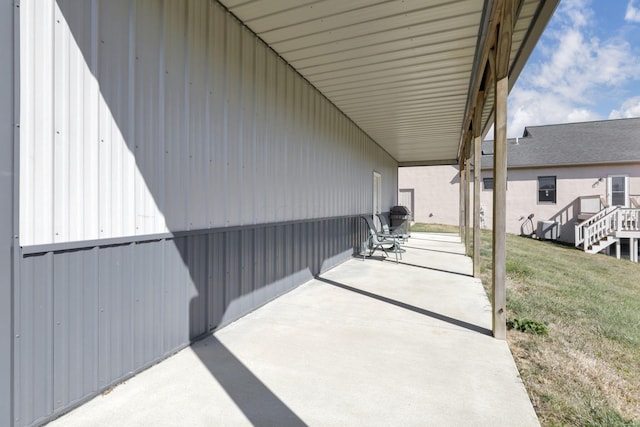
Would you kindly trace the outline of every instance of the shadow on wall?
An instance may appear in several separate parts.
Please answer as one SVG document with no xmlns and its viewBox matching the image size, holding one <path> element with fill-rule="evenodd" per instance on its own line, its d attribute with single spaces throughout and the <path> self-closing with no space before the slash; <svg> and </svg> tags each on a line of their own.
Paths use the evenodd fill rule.
<svg viewBox="0 0 640 427">
<path fill-rule="evenodd" d="M 173 237 L 28 255 L 23 258 L 19 292 L 21 340 L 16 346 L 16 424 L 28 425 L 61 413 L 162 359 L 351 256 L 366 234 L 358 215 L 337 218 L 175 232 Z M 130 157 L 163 216 L 169 230 L 185 230 L 184 212 L 207 208 L 190 204 L 185 195 L 193 182 L 179 173 L 189 170 L 189 157 L 198 155 L 186 136 L 197 131 L 212 151 L 219 150 L 207 129 L 190 129 L 190 115 L 202 114 L 210 107 L 199 86 L 190 83 L 186 54 L 199 61 L 198 51 L 208 47 L 195 41 L 185 49 L 188 32 L 184 2 L 164 2 L 164 11 L 153 3 L 135 18 L 146 22 L 134 55 L 149 55 L 154 58 L 143 63 L 156 65 L 145 69 L 130 50 L 131 23 L 114 17 L 129 16 L 130 1 L 75 2 L 55 0 L 96 82 L 106 107 L 95 120 L 121 136 L 112 138 L 109 147 L 99 149 L 117 162 Z M 273 413 L 288 425 L 304 424 L 219 342 L 211 348 L 196 348 L 197 354 L 251 422 L 259 425 Z M 212 68 L 224 64 L 225 69 L 207 70 L 233 76 L 241 74 L 241 59 L 226 61 L 222 42 L 219 57 L 210 59 Z M 242 131 L 230 129 L 243 109 L 239 106 L 218 123 L 228 131 L 227 138 L 243 139 Z M 225 15 L 221 28 L 243 31 L 235 21 L 230 24 L 222 8 L 209 2 L 200 2 L 206 9 L 195 15 L 204 16 L 214 8 Z M 147 110 L 138 105 L 130 89 L 131 82 L 139 82 L 147 105 L 165 105 Z M 184 99 L 193 95 L 203 102 L 203 110 L 184 111 Z M 91 29 L 95 4 L 110 24 Z M 152 47 L 155 40 L 185 44 L 162 51 Z M 162 86 L 153 86 L 152 80 L 134 77 L 163 74 Z M 212 174 L 208 182 L 225 186 L 223 196 L 234 188 L 231 182 L 217 183 Z M 244 167 L 235 159 L 226 164 L 243 174 Z M 224 196 L 215 205 L 227 214 Z M 204 168 L 212 173 L 207 155 Z M 123 182 L 113 175 L 113 186 Z M 98 31 L 98 40 L 86 36 Z M 224 95 L 212 93 L 212 101 Z M 212 206 L 208 200 L 199 200 L 203 205 Z"/>
<path fill-rule="evenodd" d="M 523 221 L 520 227 L 521 232 L 520 235 L 526 237 L 533 237 L 536 233 L 536 226 L 534 220 L 535 215 L 532 213 Z"/>
<path fill-rule="evenodd" d="M 454 166 L 455 172 L 455 173 L 449 182 L 451 184 L 459 184 L 460 182 L 460 175 L 459 170 L 457 166 Z"/>
<path fill-rule="evenodd" d="M 560 223 L 560 235 L 558 240 L 569 243 L 574 242 L 575 234 L 575 223 L 578 217 L 580 206 L 580 199 L 576 198 L 570 203 L 549 218 L 548 219 L 536 218 L 533 213 L 526 218 L 521 218 L 522 222 L 520 226 L 521 236 L 534 237 L 537 231 L 537 225 L 538 221 L 554 221 Z"/>
<path fill-rule="evenodd" d="M 578 216 L 580 212 L 580 199 L 576 198 L 570 203 L 564 207 L 550 218 L 549 220 L 557 222 L 560 224 L 560 236 L 559 240 L 569 243 L 573 243 L 575 240 L 575 223 L 578 219 Z"/>
</svg>

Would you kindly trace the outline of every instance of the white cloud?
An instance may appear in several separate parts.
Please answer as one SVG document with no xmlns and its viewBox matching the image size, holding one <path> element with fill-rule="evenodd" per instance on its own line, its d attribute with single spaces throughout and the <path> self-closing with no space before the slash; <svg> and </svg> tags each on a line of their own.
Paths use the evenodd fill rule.
<svg viewBox="0 0 640 427">
<path fill-rule="evenodd" d="M 629 0 L 627 7 L 625 16 L 625 20 L 629 22 L 633 22 L 640 23 L 640 8 L 636 7 L 634 3 L 636 2 L 633 0 Z"/>
<path fill-rule="evenodd" d="M 613 36 L 604 40 L 591 35 L 597 24 L 594 20 L 595 14 L 589 6 L 589 0 L 563 0 L 541 42 L 542 60 L 528 66 L 510 95 L 509 100 L 509 137 L 521 136 L 525 126 L 595 120 L 603 118 L 596 112 L 599 99 L 605 96 L 611 89 L 621 87 L 627 83 L 637 79 L 640 74 L 640 58 L 635 55 L 631 44 L 621 38 Z"/>
<path fill-rule="evenodd" d="M 534 68 L 534 74 L 528 79 L 531 86 L 556 93 L 568 100 L 587 104 L 593 102 L 591 90 L 600 85 L 617 86 L 637 77 L 640 72 L 640 60 L 633 55 L 631 45 L 623 39 L 615 38 L 603 41 L 596 37 L 588 38 L 584 27 L 589 15 L 585 11 L 573 12 L 573 3 L 569 2 L 565 8 L 558 11 L 564 18 L 560 22 L 569 22 L 551 33 L 552 43 L 556 47 L 547 61 Z"/>
<path fill-rule="evenodd" d="M 509 137 L 513 137 L 522 136 L 525 127 L 547 124 L 553 124 L 597 120 L 599 117 L 597 113 L 587 108 L 577 106 L 569 102 L 560 95 L 552 92 L 547 92 L 528 89 L 524 89 L 514 88 L 509 99 L 509 124 L 508 122 Z"/>
<path fill-rule="evenodd" d="M 636 96 L 628 99 L 623 102 L 619 110 L 613 109 L 609 115 L 609 119 L 629 118 L 640 117 L 640 96 Z"/>
<path fill-rule="evenodd" d="M 594 14 L 593 10 L 589 8 L 590 0 L 563 0 L 561 3 L 556 16 L 558 22 L 563 26 L 583 27 L 588 26 L 593 18 Z"/>
</svg>

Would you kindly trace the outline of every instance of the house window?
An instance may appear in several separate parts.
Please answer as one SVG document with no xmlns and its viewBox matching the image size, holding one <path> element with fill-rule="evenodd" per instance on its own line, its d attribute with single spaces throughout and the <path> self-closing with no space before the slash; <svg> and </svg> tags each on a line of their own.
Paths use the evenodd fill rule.
<svg viewBox="0 0 640 427">
<path fill-rule="evenodd" d="M 486 190 L 493 190 L 494 187 L 493 182 L 493 178 L 484 178 L 482 179 L 483 183 L 483 189 Z"/>
<path fill-rule="evenodd" d="M 556 203 L 556 176 L 543 176 L 538 178 L 538 203 Z"/>
<path fill-rule="evenodd" d="M 492 177 L 488 177 L 490 178 L 484 178 L 482 179 L 483 183 L 483 190 L 493 190 L 494 188 L 494 182 Z M 506 189 L 508 190 L 508 179 L 507 177 Z"/>
<path fill-rule="evenodd" d="M 619 175 L 615 176 L 608 176 L 608 199 L 610 206 L 623 206 L 623 207 L 628 205 L 628 176 L 624 175 Z"/>
</svg>

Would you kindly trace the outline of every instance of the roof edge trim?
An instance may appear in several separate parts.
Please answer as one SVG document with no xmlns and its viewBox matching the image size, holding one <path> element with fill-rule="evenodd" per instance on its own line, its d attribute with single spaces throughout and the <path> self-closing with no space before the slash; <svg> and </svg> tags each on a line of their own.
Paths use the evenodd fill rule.
<svg viewBox="0 0 640 427">
<path fill-rule="evenodd" d="M 432 166 L 453 165 L 457 165 L 458 163 L 457 159 L 445 159 L 441 160 L 431 160 L 411 161 L 399 162 L 398 167 L 405 167 L 426 166 Z"/>
</svg>

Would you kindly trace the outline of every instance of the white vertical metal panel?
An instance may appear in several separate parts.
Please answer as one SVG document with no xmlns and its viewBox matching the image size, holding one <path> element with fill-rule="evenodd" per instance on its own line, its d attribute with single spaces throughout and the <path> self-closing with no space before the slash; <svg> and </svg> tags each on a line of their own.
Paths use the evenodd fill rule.
<svg viewBox="0 0 640 427">
<path fill-rule="evenodd" d="M 163 211 L 157 206 L 163 206 L 164 202 L 163 180 L 165 154 L 163 144 L 163 118 L 159 107 L 164 90 L 161 80 L 163 72 L 162 52 L 157 40 L 162 39 L 162 9 L 150 7 L 156 0 L 144 0 L 136 2 L 135 26 L 137 36 L 135 42 L 135 93 L 134 98 L 135 144 L 136 172 L 134 185 L 136 213 L 135 224 L 136 234 L 141 235 L 157 232 L 165 228 Z"/>
<path fill-rule="evenodd" d="M 295 214 L 294 197 L 294 193 L 296 185 L 295 182 L 299 177 L 295 175 L 295 158 L 296 144 L 292 130 L 294 118 L 294 108 L 293 104 L 294 94 L 294 80 L 297 76 L 287 64 L 285 68 L 284 104 L 283 127 L 283 139 L 284 149 L 282 166 L 283 170 L 281 187 L 283 191 L 284 198 L 283 209 L 283 218 L 292 218 Z"/>
<path fill-rule="evenodd" d="M 306 146 L 304 132 L 303 128 L 304 124 L 303 97 L 303 92 L 307 90 L 306 83 L 294 71 L 293 94 L 293 113 L 292 133 L 293 144 L 295 148 L 294 157 L 292 160 L 296 179 L 293 194 L 293 219 L 299 220 L 305 218 L 307 214 L 304 191 L 305 185 L 305 173 L 304 166 L 306 155 Z"/>
<path fill-rule="evenodd" d="M 187 215 L 188 175 L 187 171 L 189 153 L 186 126 L 186 93 L 185 89 L 186 75 L 186 22 L 187 2 L 176 0 L 164 1 L 164 27 L 163 48 L 165 71 L 164 75 L 165 103 L 159 107 L 164 109 L 165 175 L 165 204 L 163 208 L 168 227 L 172 230 L 184 230 L 188 228 Z"/>
<path fill-rule="evenodd" d="M 53 167 L 53 118 L 51 113 L 52 103 L 52 95 L 49 89 L 53 72 L 53 53 L 49 45 L 49 40 L 53 39 L 53 7 L 49 5 L 44 5 L 41 13 L 36 13 L 34 21 L 34 45 L 33 54 L 38 60 L 37 67 L 41 74 L 35 77 L 33 91 L 38 95 L 41 91 L 46 93 L 41 103 L 39 98 L 34 102 L 33 123 L 34 128 L 33 133 L 34 138 L 33 149 L 34 165 L 32 170 L 37 171 L 34 175 L 34 184 L 37 191 L 33 196 L 33 217 L 34 236 L 46 235 L 51 240 L 53 228 L 53 187 L 52 183 Z M 40 218 L 39 212 L 44 212 L 45 216 Z"/>
<path fill-rule="evenodd" d="M 274 196 L 276 201 L 274 220 L 278 222 L 286 220 L 285 212 L 286 196 L 285 192 L 286 178 L 286 157 L 287 155 L 285 141 L 286 90 L 286 78 L 287 66 L 284 61 L 278 58 L 276 64 L 276 78 L 275 82 L 276 90 L 275 97 L 276 101 L 275 112 L 275 121 L 274 144 L 272 148 L 274 158 L 275 172 L 275 181 L 270 194 Z"/>
<path fill-rule="evenodd" d="M 253 219 L 257 222 L 261 217 L 264 221 L 264 214 L 267 210 L 268 200 L 268 193 L 263 186 L 263 182 L 267 173 L 272 169 L 268 164 L 267 133 L 268 84 L 267 55 L 267 50 L 261 41 L 258 40 L 254 51 L 255 57 L 254 82 L 255 86 L 255 118 L 253 122 L 254 126 L 253 131 L 255 148 L 254 159 L 254 189 L 253 193 L 254 205 L 254 214 Z"/>
<path fill-rule="evenodd" d="M 242 45 L 241 41 L 242 27 L 229 22 L 226 28 L 226 78 L 225 91 L 226 95 L 225 106 L 225 138 L 223 142 L 226 146 L 226 165 L 224 165 L 227 178 L 227 186 L 226 197 L 221 200 L 223 206 L 225 210 L 225 225 L 233 225 L 241 212 L 241 194 L 242 189 L 241 158 L 242 153 L 241 136 L 241 108 L 242 84 L 241 76 L 242 68 Z"/>
<path fill-rule="evenodd" d="M 21 245 L 28 245 L 159 233 L 359 214 L 369 210 L 371 199 L 370 176 L 374 169 L 383 173 L 384 196 L 393 203 L 396 162 L 302 77 L 217 3 L 204 1 L 98 0 L 78 4 L 67 0 L 47 0 L 39 3 L 25 2 L 21 6 L 21 114 Z"/>
<path fill-rule="evenodd" d="M 54 145 L 53 162 L 54 166 L 53 189 L 54 198 L 53 209 L 53 223 L 54 242 L 69 234 L 69 203 L 55 203 L 55 199 L 70 200 L 70 173 L 71 166 L 69 162 L 70 150 L 69 143 L 70 139 L 69 110 L 70 101 L 69 96 L 70 77 L 69 68 L 69 47 L 68 38 L 70 33 L 64 29 L 69 27 L 63 24 L 64 20 L 62 13 L 56 3 L 54 14 L 55 21 L 53 46 L 54 66 L 53 74 L 54 80 L 54 92 L 53 96 L 54 106 L 54 132 L 53 139 Z"/>
<path fill-rule="evenodd" d="M 300 111 L 302 116 L 299 131 L 302 145 L 303 145 L 300 163 L 302 173 L 301 182 L 301 192 L 300 199 L 302 203 L 300 215 L 300 218 L 308 218 L 312 211 L 309 201 L 310 197 L 304 195 L 305 189 L 309 187 L 311 180 L 308 172 L 310 164 L 310 149 L 312 134 L 305 129 L 311 129 L 311 123 L 312 113 L 309 107 L 312 99 L 310 85 L 307 81 L 302 82 Z"/>
<path fill-rule="evenodd" d="M 265 201 L 264 222 L 269 223 L 274 221 L 277 202 L 277 198 L 273 186 L 275 174 L 277 170 L 275 163 L 277 157 L 273 149 L 277 127 L 276 122 L 276 117 L 277 103 L 276 96 L 277 56 L 266 54 L 266 89 L 265 116 L 264 163 L 264 172 L 262 184 L 259 191 L 265 196 Z M 267 177 L 270 177 L 271 185 L 267 181 Z"/>
<path fill-rule="evenodd" d="M 254 158 L 256 150 L 254 134 L 255 114 L 255 83 L 254 79 L 255 69 L 255 60 L 256 38 L 247 28 L 243 26 L 241 35 L 242 53 L 242 71 L 241 80 L 242 94 L 240 145 L 242 149 L 240 155 L 238 171 L 241 179 L 241 191 L 240 214 L 231 220 L 241 225 L 255 223 L 255 210 L 253 193 L 250 189 L 255 188 L 255 163 Z"/>
<path fill-rule="evenodd" d="M 187 215 L 188 219 L 188 229 L 208 229 L 208 204 L 203 202 L 207 196 L 206 185 L 208 181 L 209 161 L 206 133 L 207 123 L 207 92 L 208 88 L 206 55 L 200 52 L 208 52 L 207 23 L 207 4 L 200 2 L 189 2 L 187 6 L 187 34 L 186 39 L 187 68 L 186 95 L 185 107 L 188 126 L 188 135 L 189 167 L 187 171 L 189 175 Z"/>
<path fill-rule="evenodd" d="M 226 27 L 228 20 L 227 16 L 217 7 L 211 7 L 208 15 L 210 23 L 209 32 L 209 48 L 207 53 L 209 70 L 209 76 L 211 80 L 210 107 L 210 115 L 209 120 L 211 128 L 209 144 L 211 148 L 210 166 L 212 170 L 209 190 L 208 203 L 210 216 L 209 221 L 211 227 L 222 227 L 226 225 L 224 205 L 221 201 L 226 199 L 227 186 L 226 177 L 226 145 L 224 141 L 225 136 L 226 102 L 225 94 L 226 80 Z"/>
<path fill-rule="evenodd" d="M 85 146 L 82 142 L 85 127 L 83 121 L 72 119 L 83 107 L 85 95 L 91 93 L 85 90 L 84 83 L 85 79 L 91 75 L 82 55 L 80 46 L 74 47 L 80 43 L 91 43 L 91 37 L 86 37 L 83 41 L 76 42 L 73 36 L 68 30 L 69 26 L 58 22 L 62 22 L 66 19 L 62 11 L 57 10 L 56 31 L 56 38 L 59 32 L 63 34 L 68 56 L 67 64 L 68 76 L 68 81 L 78 81 L 79 85 L 69 85 L 67 98 L 66 115 L 63 125 L 66 129 L 60 135 L 66 140 L 68 160 L 69 164 L 67 186 L 69 193 L 69 201 L 67 209 L 66 221 L 60 221 L 64 217 L 54 213 L 54 218 L 57 224 L 64 222 L 65 231 L 57 235 L 58 239 L 78 240 L 83 238 L 84 230 L 84 215 L 80 209 L 69 210 L 69 206 L 83 206 L 83 174 Z M 75 14 L 70 15 L 70 19 L 86 20 L 91 17 L 91 7 L 80 7 L 74 10 Z M 63 3 L 59 3 L 58 7 L 63 7 Z M 85 149 L 90 150 L 89 143 Z"/>
<path fill-rule="evenodd" d="M 20 138 L 20 170 L 21 238 L 30 243 L 42 238 L 52 241 L 53 217 L 52 207 L 53 197 L 52 175 L 53 171 L 53 129 L 51 81 L 53 74 L 53 53 L 50 42 L 53 38 L 53 3 L 42 4 L 37 7 L 28 3 L 21 7 L 20 18 L 20 68 L 21 72 L 20 85 L 20 119 L 21 123 Z"/>
<path fill-rule="evenodd" d="M 326 104 L 320 95 L 317 98 L 318 108 L 317 113 L 319 122 L 318 124 L 319 128 L 318 137 L 315 142 L 313 148 L 315 165 L 314 172 L 314 179 L 321 184 L 316 189 L 318 197 L 314 206 L 314 212 L 319 212 L 321 217 L 326 216 L 327 202 L 326 191 L 328 187 L 326 182 L 330 177 L 330 171 L 328 167 L 325 176 L 320 173 L 321 169 L 321 165 L 327 165 L 327 161 L 325 157 L 325 148 L 327 144 L 327 136 L 329 123 L 327 117 Z"/>
<path fill-rule="evenodd" d="M 19 184 L 20 190 L 18 196 L 20 208 L 19 216 L 20 230 L 20 238 L 22 242 L 33 242 L 35 234 L 34 213 L 34 197 L 35 193 L 34 170 L 35 119 L 34 115 L 35 109 L 34 95 L 35 91 L 35 80 L 33 63 L 35 59 L 34 45 L 37 37 L 32 32 L 28 37 L 21 33 L 20 38 L 20 102 L 20 133 Z M 22 7 L 20 13 L 20 27 L 28 26 L 34 28 L 34 8 Z"/>
<path fill-rule="evenodd" d="M 133 156 L 133 141 L 132 131 L 135 125 L 131 117 L 132 84 L 131 42 L 135 35 L 135 30 L 131 24 L 131 2 L 109 2 L 103 1 L 99 3 L 98 30 L 100 41 L 98 56 L 98 79 L 101 94 L 99 131 L 101 143 L 100 171 L 104 172 L 101 177 L 99 191 L 101 214 L 101 237 L 135 235 L 134 180 L 135 160 Z M 103 163 L 102 155 L 106 157 Z"/>
</svg>

